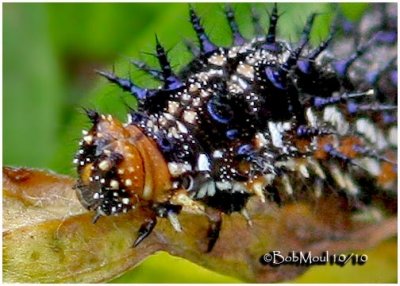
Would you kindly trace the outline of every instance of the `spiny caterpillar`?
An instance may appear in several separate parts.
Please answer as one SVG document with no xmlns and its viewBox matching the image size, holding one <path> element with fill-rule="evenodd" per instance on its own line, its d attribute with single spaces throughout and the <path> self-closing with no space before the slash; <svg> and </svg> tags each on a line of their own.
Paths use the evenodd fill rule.
<svg viewBox="0 0 400 286">
<path fill-rule="evenodd" d="M 133 63 L 162 83 L 157 89 L 142 88 L 129 79 L 120 78 L 113 73 L 102 71 L 97 72 L 138 99 L 138 110 L 131 110 L 125 124 L 111 116 L 88 110 L 87 114 L 94 126 L 85 132 L 75 159 L 79 175 L 77 193 L 81 202 L 87 209 L 95 211 L 94 223 L 101 216 L 116 215 L 140 208 L 148 211 L 148 217 L 139 230 L 133 245 L 137 245 L 150 234 L 159 218 L 168 218 L 173 228 L 178 232 L 182 230 L 178 216 L 181 211 L 207 216 L 210 221 L 207 250 L 211 251 L 218 238 L 223 215 L 241 211 L 251 225 L 251 220 L 246 211 L 246 203 L 251 196 L 256 196 L 263 202 L 269 200 L 280 204 L 295 199 L 323 196 L 328 193 L 337 192 L 355 200 L 355 208 L 367 207 L 376 196 L 396 197 L 397 167 L 397 73 L 396 64 L 397 18 L 395 5 L 376 4 L 357 25 L 350 25 L 340 13 L 333 22 L 327 39 L 314 48 L 308 43 L 316 13 L 309 16 L 297 44 L 277 38 L 278 10 L 276 3 L 270 13 L 268 31 L 264 34 L 257 15 L 252 15 L 257 35 L 252 39 L 247 39 L 241 34 L 232 7 L 226 6 L 226 17 L 233 36 L 233 44 L 229 47 L 220 47 L 210 41 L 193 7 L 189 7 L 190 21 L 197 35 L 198 46 L 189 43 L 188 47 L 193 53 L 194 59 L 177 74 L 173 72 L 164 49 L 156 36 L 156 56 L 160 66 L 160 71 L 142 62 Z M 337 35 L 343 31 L 353 37 L 335 40 Z"/>
</svg>

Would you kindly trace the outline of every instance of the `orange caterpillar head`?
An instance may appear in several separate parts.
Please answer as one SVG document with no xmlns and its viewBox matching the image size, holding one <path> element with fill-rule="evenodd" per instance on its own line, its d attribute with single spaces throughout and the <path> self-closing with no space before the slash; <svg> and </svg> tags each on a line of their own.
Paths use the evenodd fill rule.
<svg viewBox="0 0 400 286">
<path fill-rule="evenodd" d="M 130 125 L 124 125 L 110 115 L 105 116 L 93 111 L 87 111 L 88 115 L 93 124 L 92 128 L 88 131 L 83 131 L 83 137 L 80 143 L 80 147 L 74 161 L 77 165 L 79 180 L 76 188 L 78 197 L 81 202 L 87 209 L 96 211 L 95 221 L 100 215 L 112 215 L 128 211 L 137 207 L 149 205 L 153 202 L 163 202 L 168 200 L 171 181 L 167 166 L 155 143 L 144 135 L 137 127 Z"/>
</svg>

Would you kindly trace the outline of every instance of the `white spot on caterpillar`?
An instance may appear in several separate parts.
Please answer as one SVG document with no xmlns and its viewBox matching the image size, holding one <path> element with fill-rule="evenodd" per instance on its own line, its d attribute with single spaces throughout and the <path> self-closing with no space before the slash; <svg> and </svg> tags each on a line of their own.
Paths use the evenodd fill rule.
<svg viewBox="0 0 400 286">
<path fill-rule="evenodd" d="M 345 179 L 342 172 L 340 171 L 339 167 L 335 164 L 331 164 L 330 167 L 330 171 L 335 181 L 338 185 L 340 188 L 344 189 L 346 188 L 346 184 Z"/>
<path fill-rule="evenodd" d="M 253 66 L 246 64 L 240 64 L 237 69 L 237 72 L 242 75 L 252 80 L 254 79 L 254 70 Z"/>
<path fill-rule="evenodd" d="M 170 114 L 174 114 L 177 113 L 178 110 L 180 106 L 179 102 L 173 101 L 168 101 L 168 111 Z"/>
<path fill-rule="evenodd" d="M 284 147 L 283 140 L 282 138 L 285 131 L 285 130 L 289 130 L 291 125 L 289 122 L 277 122 L 277 123 L 270 121 L 269 123 L 268 121 L 268 126 L 272 141 L 272 144 L 276 147 L 280 148 L 284 148 L 283 152 L 287 152 L 286 151 Z"/>
<path fill-rule="evenodd" d="M 84 136 L 83 139 L 87 144 L 91 144 L 93 140 L 93 136 L 91 135 L 86 135 L 88 136 Z"/>
<path fill-rule="evenodd" d="M 238 182 L 234 182 L 233 185 L 232 192 L 238 192 L 243 193 L 247 192 L 247 191 L 244 185 L 243 184 L 243 183 Z"/>
<path fill-rule="evenodd" d="M 272 144 L 276 147 L 281 148 L 283 147 L 282 134 L 282 133 L 278 128 L 277 124 L 271 121 L 267 123 L 269 124 L 268 125 L 269 130 L 272 140 Z"/>
<path fill-rule="evenodd" d="M 232 184 L 229 182 L 225 181 L 225 182 L 218 181 L 217 180 L 216 185 L 219 190 L 228 190 L 232 188 Z"/>
<path fill-rule="evenodd" d="M 349 131 L 349 124 L 344 118 L 343 114 L 334 106 L 329 106 L 325 108 L 324 109 L 323 116 L 323 120 L 332 124 L 340 135 L 346 135 Z"/>
<path fill-rule="evenodd" d="M 255 148 L 258 149 L 262 148 L 262 147 L 266 146 L 266 145 L 268 142 L 265 137 L 262 133 L 258 132 L 259 133 L 256 133 L 254 138 L 255 144 Z"/>
<path fill-rule="evenodd" d="M 220 150 L 215 150 L 213 153 L 213 158 L 222 158 L 223 156 L 223 152 Z"/>
<path fill-rule="evenodd" d="M 312 169 L 315 174 L 322 179 L 325 180 L 326 178 L 325 174 L 322 169 L 318 162 L 317 162 L 313 159 L 310 156 L 308 159 L 308 164 Z"/>
<path fill-rule="evenodd" d="M 183 163 L 169 162 L 168 164 L 168 168 L 171 175 L 171 176 L 176 177 L 177 177 L 187 172 L 192 170 L 191 165 Z"/>
<path fill-rule="evenodd" d="M 375 145 L 375 147 L 379 150 L 383 149 L 387 147 L 387 142 L 383 133 L 380 129 L 375 127 L 375 126 L 370 120 L 363 118 L 356 120 L 356 126 L 357 132 L 361 134 L 366 137 L 367 141 L 368 140 Z"/>
<path fill-rule="evenodd" d="M 344 179 L 346 186 L 346 188 L 349 193 L 353 195 L 357 195 L 359 193 L 359 189 L 358 188 L 355 184 L 354 182 L 348 174 L 346 174 L 344 175 Z"/>
<path fill-rule="evenodd" d="M 311 127 L 317 127 L 317 118 L 315 114 L 313 112 L 312 108 L 307 108 L 306 111 L 306 115 L 308 122 Z"/>
<path fill-rule="evenodd" d="M 111 164 L 110 163 L 108 160 L 104 160 L 100 162 L 98 166 L 100 170 L 105 171 L 109 170 L 111 168 Z"/>
<path fill-rule="evenodd" d="M 310 177 L 309 173 L 305 164 L 302 164 L 298 163 L 297 166 L 298 170 L 303 177 L 308 178 Z"/>
<path fill-rule="evenodd" d="M 226 62 L 226 58 L 222 55 L 215 54 L 209 58 L 208 61 L 209 63 L 219 66 L 223 66 Z"/>
<path fill-rule="evenodd" d="M 163 114 L 165 118 L 166 119 L 170 121 L 174 121 L 175 117 L 174 119 L 174 116 L 169 113 L 165 112 Z"/>
<path fill-rule="evenodd" d="M 188 132 L 188 130 L 184 124 L 179 121 L 176 121 L 176 126 L 177 124 L 178 130 L 182 133 L 187 134 Z"/>
<path fill-rule="evenodd" d="M 242 89 L 243 91 L 247 89 L 248 87 L 248 85 L 246 81 L 239 77 L 237 78 L 237 82 Z"/>
<path fill-rule="evenodd" d="M 380 175 L 381 171 L 381 167 L 379 161 L 378 161 L 375 159 L 366 157 L 358 160 L 358 164 L 363 168 L 367 170 L 371 175 L 376 177 Z"/>
<path fill-rule="evenodd" d="M 197 116 L 196 112 L 188 110 L 185 110 L 183 114 L 183 119 L 187 122 L 191 124 L 194 124 L 196 122 L 196 118 Z"/>
<path fill-rule="evenodd" d="M 288 176 L 285 174 L 281 177 L 282 181 L 282 182 L 284 186 L 284 188 L 287 194 L 292 195 L 293 193 L 293 189 Z"/>
<path fill-rule="evenodd" d="M 110 183 L 110 187 L 113 189 L 118 189 L 119 188 L 119 184 L 117 180 L 111 180 Z"/>
<path fill-rule="evenodd" d="M 199 155 L 197 161 L 197 169 L 200 171 L 210 171 L 210 163 L 208 159 L 207 155 L 202 153 L 202 154 Z"/>
</svg>

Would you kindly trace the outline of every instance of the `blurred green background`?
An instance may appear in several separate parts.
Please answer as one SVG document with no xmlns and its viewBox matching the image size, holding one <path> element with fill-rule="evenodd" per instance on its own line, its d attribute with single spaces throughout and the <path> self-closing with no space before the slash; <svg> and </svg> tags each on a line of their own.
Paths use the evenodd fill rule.
<svg viewBox="0 0 400 286">
<path fill-rule="evenodd" d="M 128 62 L 132 59 L 141 59 L 155 65 L 155 58 L 146 54 L 154 50 L 155 32 L 166 49 L 170 49 L 169 56 L 173 65 L 177 70 L 190 61 L 191 57 L 182 43 L 183 38 L 194 39 L 194 34 L 188 22 L 188 4 L 108 4 L 104 3 L 98 4 L 45 4 L 3 3 L 3 165 L 9 165 L 51 169 L 56 172 L 75 176 L 72 160 L 82 129 L 89 126 L 82 107 L 94 108 L 104 113 L 110 113 L 125 121 L 127 106 L 136 106 L 133 98 L 94 74 L 94 68 L 113 69 L 121 76 L 131 76 L 140 85 L 153 86 L 157 84 L 147 76 L 133 68 Z M 127 274 L 115 280 L 115 282 L 241 282 L 235 279 L 211 272 L 184 260 L 161 253 L 155 255 Z M 280 19 L 279 35 L 293 41 L 297 39 L 307 17 L 312 12 L 325 12 L 317 19 L 313 29 L 312 42 L 317 43 L 326 37 L 334 6 L 326 3 L 281 3 L 278 8 L 285 13 Z M 231 40 L 229 29 L 223 14 L 223 4 L 194 4 L 212 40 L 219 45 L 229 45 Z M 314 269 L 298 280 L 299 282 L 324 281 L 352 281 L 354 275 L 341 275 L 331 271 L 342 271 L 346 268 L 327 267 Z M 253 30 L 250 19 L 250 5 L 235 3 L 234 6 L 242 33 L 251 38 Z M 344 12 L 350 19 L 358 19 L 368 4 L 340 4 Z M 267 28 L 267 10 L 271 8 L 271 4 L 253 4 L 262 18 L 263 25 Z M 354 280 L 368 282 L 372 271 L 364 271 L 362 275 L 366 280 Z M 389 282 L 395 281 L 395 274 L 384 279 Z M 346 274 L 355 270 L 350 267 Z"/>
</svg>

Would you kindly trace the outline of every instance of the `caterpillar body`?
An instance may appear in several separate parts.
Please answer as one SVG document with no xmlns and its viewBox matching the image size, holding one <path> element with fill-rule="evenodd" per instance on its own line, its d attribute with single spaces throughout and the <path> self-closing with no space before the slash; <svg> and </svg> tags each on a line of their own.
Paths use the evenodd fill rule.
<svg viewBox="0 0 400 286">
<path fill-rule="evenodd" d="M 75 160 L 79 176 L 77 191 L 79 199 L 86 208 L 95 211 L 94 223 L 100 216 L 120 214 L 140 208 L 148 210 L 148 217 L 139 230 L 134 247 L 151 233 L 159 217 L 168 218 L 175 230 L 180 232 L 179 212 L 188 212 L 208 216 L 210 220 L 207 249 L 211 251 L 218 238 L 223 213 L 241 212 L 251 224 L 245 207 L 250 196 L 257 196 L 262 201 L 271 200 L 279 204 L 298 197 L 305 198 L 325 195 L 330 192 L 341 192 L 357 201 L 357 207 L 367 206 L 375 195 L 395 196 L 397 177 L 397 93 L 396 44 L 397 39 L 395 5 L 375 5 L 358 26 L 350 27 L 340 16 L 334 21 L 328 38 L 315 48 L 308 43 L 316 13 L 308 17 L 299 41 L 292 43 L 278 39 L 276 33 L 279 15 L 276 3 L 270 12 L 268 32 L 248 40 L 241 35 L 231 6 L 226 6 L 226 17 L 233 36 L 233 44 L 229 47 L 219 47 L 209 39 L 193 7 L 189 8 L 190 20 L 197 35 L 199 46 L 189 45 L 195 57 L 179 74 L 173 72 L 164 49 L 156 36 L 156 53 L 160 66 L 160 71 L 140 62 L 134 62 L 137 67 L 147 72 L 162 83 L 158 89 L 141 88 L 129 79 L 121 78 L 110 72 L 98 71 L 103 76 L 138 99 L 139 108 L 128 113 L 128 120 L 125 124 L 110 115 L 104 115 L 92 110 L 86 111 L 93 125 L 89 131 L 85 131 Z M 338 30 L 352 31 L 355 35 L 351 41 L 335 40 Z M 254 15 L 256 30 L 261 30 Z"/>
</svg>

